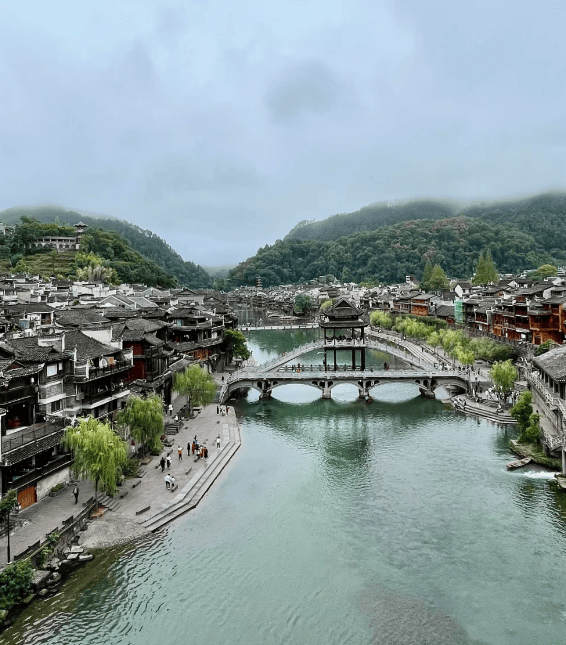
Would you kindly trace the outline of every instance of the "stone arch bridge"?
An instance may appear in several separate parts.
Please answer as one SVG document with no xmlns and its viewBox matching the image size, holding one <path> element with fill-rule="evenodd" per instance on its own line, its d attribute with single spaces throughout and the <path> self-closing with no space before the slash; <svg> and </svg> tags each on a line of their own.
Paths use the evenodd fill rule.
<svg viewBox="0 0 566 645">
<path fill-rule="evenodd" d="M 346 366 L 338 369 L 332 369 L 319 364 L 306 364 L 300 361 L 301 357 L 310 352 L 326 348 L 351 350 L 352 342 L 332 342 L 322 339 L 317 339 L 280 356 L 262 365 L 241 369 L 230 376 L 224 384 L 219 395 L 219 403 L 225 403 L 235 391 L 241 388 L 253 388 L 260 392 L 260 398 L 269 398 L 275 388 L 290 384 L 303 384 L 319 389 L 323 398 L 331 398 L 331 390 L 342 383 L 350 383 L 357 386 L 360 398 L 369 398 L 371 388 L 387 382 L 406 382 L 416 384 L 423 396 L 434 397 L 434 390 L 440 386 L 449 386 L 465 392 L 469 391 L 470 379 L 467 372 L 456 369 L 446 369 L 429 354 L 422 352 L 411 343 L 406 343 L 400 340 L 393 343 L 366 339 L 358 346 L 383 352 L 396 357 L 408 364 L 407 369 L 389 369 L 385 370 L 372 368 L 363 370 Z"/>
</svg>

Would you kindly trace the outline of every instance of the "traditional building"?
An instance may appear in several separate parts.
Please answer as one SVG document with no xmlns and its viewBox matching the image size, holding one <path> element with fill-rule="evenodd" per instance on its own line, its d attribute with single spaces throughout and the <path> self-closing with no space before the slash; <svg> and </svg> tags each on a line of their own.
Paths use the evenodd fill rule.
<svg viewBox="0 0 566 645">
<path fill-rule="evenodd" d="M 364 331 L 369 321 L 363 317 L 363 312 L 345 298 L 340 297 L 335 304 L 324 312 L 319 323 L 324 333 L 324 364 L 326 370 L 338 369 L 337 351 L 345 351 L 351 353 L 351 368 L 365 370 L 365 340 Z"/>
<path fill-rule="evenodd" d="M 34 242 L 34 246 L 40 248 L 51 248 L 60 251 L 76 251 L 80 250 L 81 239 L 87 227 L 88 226 L 80 222 L 75 225 L 75 237 L 59 236 L 46 236 L 39 238 Z"/>
</svg>

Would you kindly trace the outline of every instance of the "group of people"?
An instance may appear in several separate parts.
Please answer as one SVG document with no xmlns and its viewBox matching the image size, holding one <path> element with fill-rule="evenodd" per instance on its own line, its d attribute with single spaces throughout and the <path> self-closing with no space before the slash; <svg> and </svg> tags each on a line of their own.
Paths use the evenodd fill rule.
<svg viewBox="0 0 566 645">
<path fill-rule="evenodd" d="M 165 469 L 166 466 L 168 470 L 169 470 L 171 466 L 171 456 L 169 455 L 166 456 L 162 455 L 160 461 L 160 466 L 163 473 Z"/>
<path fill-rule="evenodd" d="M 166 490 L 173 489 L 175 484 L 175 479 L 173 475 L 168 473 L 165 477 L 165 480 Z"/>
<path fill-rule="evenodd" d="M 223 416 L 227 415 L 229 410 L 229 406 L 223 406 L 217 405 L 217 414 L 221 414 Z"/>
</svg>

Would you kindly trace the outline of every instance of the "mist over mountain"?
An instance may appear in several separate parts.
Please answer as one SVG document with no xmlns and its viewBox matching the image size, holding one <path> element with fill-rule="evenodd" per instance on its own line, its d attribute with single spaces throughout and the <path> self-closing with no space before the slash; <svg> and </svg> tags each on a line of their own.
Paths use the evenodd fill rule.
<svg viewBox="0 0 566 645">
<path fill-rule="evenodd" d="M 331 274 L 342 280 L 386 282 L 402 282 L 407 274 L 421 275 L 427 260 L 441 265 L 450 277 L 466 279 L 472 276 L 481 251 L 489 247 L 499 272 L 514 273 L 536 268 L 545 263 L 560 265 L 566 264 L 566 193 L 545 193 L 528 198 L 467 205 L 460 208 L 454 201 L 418 200 L 397 205 L 383 203 L 371 205 L 353 213 L 333 216 L 321 221 L 300 223 L 284 239 L 264 247 L 229 273 L 229 280 L 232 285 L 253 284 L 257 276 L 261 276 L 264 285 L 304 282 L 322 275 Z"/>
<path fill-rule="evenodd" d="M 185 261 L 173 248 L 157 235 L 148 229 L 143 229 L 138 226 L 127 221 L 112 217 L 97 217 L 56 206 L 48 205 L 31 207 L 15 207 L 0 211 L 0 220 L 7 224 L 14 224 L 23 216 L 32 217 L 42 222 L 55 222 L 73 225 L 81 221 L 88 226 L 118 233 L 133 249 L 153 262 L 177 279 L 179 284 L 195 288 L 209 287 L 212 283 L 210 275 L 201 267 L 189 261 Z"/>
</svg>

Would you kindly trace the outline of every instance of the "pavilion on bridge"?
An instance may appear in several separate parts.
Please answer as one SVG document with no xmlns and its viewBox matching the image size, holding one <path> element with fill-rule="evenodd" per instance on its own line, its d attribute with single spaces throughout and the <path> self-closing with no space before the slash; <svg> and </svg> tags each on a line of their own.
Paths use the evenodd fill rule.
<svg viewBox="0 0 566 645">
<path fill-rule="evenodd" d="M 364 331 L 369 322 L 364 313 L 346 298 L 340 297 L 332 307 L 325 311 L 321 318 L 320 325 L 324 333 L 324 361 L 325 369 L 338 370 L 337 351 L 342 350 L 351 351 L 351 369 L 360 368 L 365 371 L 365 336 Z"/>
</svg>

